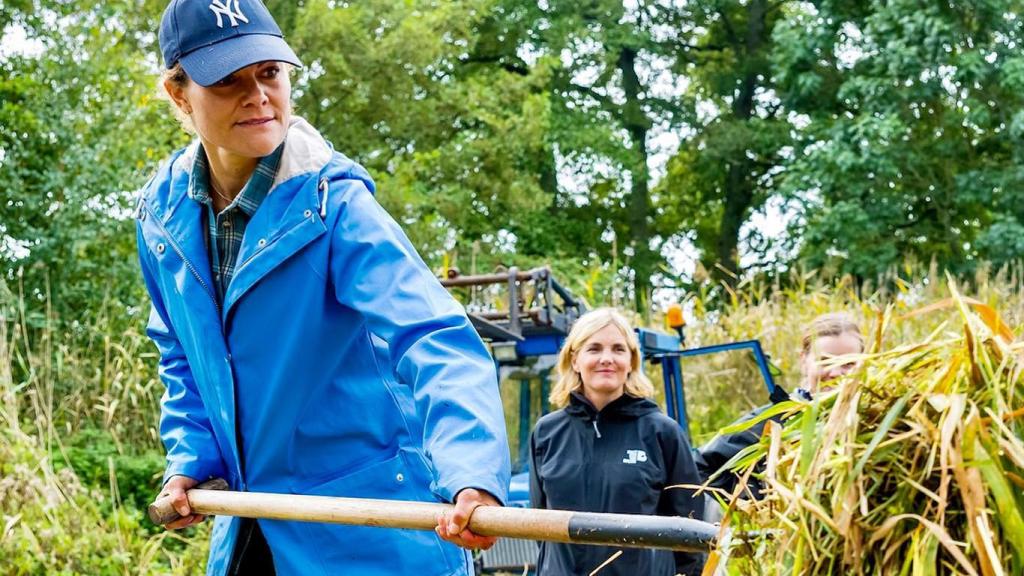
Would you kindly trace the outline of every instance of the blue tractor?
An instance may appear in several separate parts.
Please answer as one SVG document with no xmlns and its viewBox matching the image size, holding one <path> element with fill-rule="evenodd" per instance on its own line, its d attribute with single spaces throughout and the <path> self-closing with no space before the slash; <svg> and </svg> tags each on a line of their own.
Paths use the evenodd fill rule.
<svg viewBox="0 0 1024 576">
<path fill-rule="evenodd" d="M 518 409 L 510 419 L 510 430 L 515 430 L 512 477 L 508 505 L 529 507 L 529 436 L 536 418 L 548 411 L 547 398 L 554 361 L 575 320 L 587 311 L 585 305 L 552 277 L 550 269 L 544 267 L 523 271 L 513 267 L 502 273 L 464 276 L 452 269 L 441 283 L 451 291 L 463 293 L 469 317 L 483 339 L 489 344 L 502 387 L 519 380 Z M 749 351 L 757 365 L 769 396 L 775 392 L 773 369 L 759 341 L 751 340 L 686 349 L 681 314 L 669 315 L 674 334 L 643 328 L 636 329 L 645 365 L 651 370 L 661 369 L 666 413 L 678 422 L 689 441 L 690 431 L 681 362 L 685 358 L 731 351 Z M 506 570 L 522 570 L 524 566 L 532 566 L 537 554 L 536 543 L 502 538 L 497 545 L 480 556 L 477 567 L 483 571 Z M 533 384 L 539 379 L 539 413 L 534 409 Z"/>
</svg>

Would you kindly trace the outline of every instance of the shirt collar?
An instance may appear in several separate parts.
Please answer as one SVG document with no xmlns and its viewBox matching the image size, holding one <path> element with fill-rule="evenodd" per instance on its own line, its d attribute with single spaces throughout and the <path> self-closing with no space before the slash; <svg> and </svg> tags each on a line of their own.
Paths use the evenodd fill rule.
<svg viewBox="0 0 1024 576">
<path fill-rule="evenodd" d="M 189 181 L 188 196 L 197 202 L 204 204 L 209 204 L 211 200 L 209 189 L 209 176 L 208 163 L 204 148 L 200 142 L 193 158 Z"/>
<path fill-rule="evenodd" d="M 272 153 L 260 159 L 253 173 L 241 191 L 224 211 L 236 208 L 241 209 L 248 217 L 252 216 L 272 187 L 280 162 L 284 147 L 283 141 Z M 190 175 L 189 197 L 202 204 L 212 204 L 209 174 L 209 164 L 204 148 L 200 142 L 194 157 Z"/>
</svg>

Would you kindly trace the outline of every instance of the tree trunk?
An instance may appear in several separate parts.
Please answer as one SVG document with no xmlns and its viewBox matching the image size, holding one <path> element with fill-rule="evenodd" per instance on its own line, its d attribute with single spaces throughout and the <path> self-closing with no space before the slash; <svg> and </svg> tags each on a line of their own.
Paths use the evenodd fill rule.
<svg viewBox="0 0 1024 576">
<path fill-rule="evenodd" d="M 646 141 L 651 122 L 644 112 L 640 98 L 642 87 L 635 68 L 637 53 L 633 48 L 623 48 L 619 55 L 618 66 L 621 73 L 625 98 L 621 116 L 624 126 L 629 134 L 633 149 L 632 160 L 629 167 L 632 181 L 627 203 L 627 224 L 629 228 L 629 244 L 633 247 L 632 266 L 634 273 L 634 304 L 637 311 L 646 314 L 651 298 L 651 279 L 655 266 L 655 255 L 650 249 L 650 202 L 648 160 Z"/>
<path fill-rule="evenodd" d="M 732 286 L 737 283 L 740 271 L 738 248 L 740 229 L 754 200 L 754 185 L 751 163 L 744 150 L 728 166 L 725 181 L 725 202 L 719 226 L 719 236 L 715 245 L 715 257 L 719 267 L 711 269 L 713 277 Z M 753 0 L 748 6 L 747 30 L 743 50 L 737 50 L 749 62 L 757 61 L 754 57 L 764 43 L 766 23 L 766 0 Z M 731 111 L 734 120 L 748 122 L 754 114 L 754 98 L 760 73 L 767 78 L 769 71 L 762 71 L 750 66 L 745 66 L 738 92 L 733 102 Z"/>
</svg>

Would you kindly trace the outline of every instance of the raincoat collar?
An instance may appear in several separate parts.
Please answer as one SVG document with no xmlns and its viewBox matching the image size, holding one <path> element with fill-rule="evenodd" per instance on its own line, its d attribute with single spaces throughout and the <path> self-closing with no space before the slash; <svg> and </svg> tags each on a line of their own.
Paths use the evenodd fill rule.
<svg viewBox="0 0 1024 576">
<path fill-rule="evenodd" d="M 326 230 L 323 220 L 328 189 L 326 180 L 319 177 L 334 155 L 332 147 L 310 124 L 300 117 L 294 117 L 291 121 L 275 179 L 260 208 L 253 214 L 239 252 L 235 275 L 227 289 L 223 305 L 218 307 L 222 322 L 226 323 L 233 305 L 262 277 Z M 169 190 L 158 198 L 144 198 L 145 205 L 157 219 L 184 260 L 192 267 L 213 300 L 211 268 L 202 230 L 201 205 L 189 198 L 191 170 L 200 145 L 197 139 L 170 161 Z"/>
</svg>

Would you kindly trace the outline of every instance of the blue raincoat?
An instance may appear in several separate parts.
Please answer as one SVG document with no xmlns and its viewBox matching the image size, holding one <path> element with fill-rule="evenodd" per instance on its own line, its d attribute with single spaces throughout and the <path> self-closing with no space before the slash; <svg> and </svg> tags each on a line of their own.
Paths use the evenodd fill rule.
<svg viewBox="0 0 1024 576">
<path fill-rule="evenodd" d="M 305 121 L 295 118 L 290 127 L 277 177 L 271 190 L 247 226 L 234 275 L 221 305 L 215 299 L 199 204 L 188 198 L 189 172 L 197 144 L 175 153 L 141 192 L 137 214 L 138 245 L 144 279 L 153 303 L 147 331 L 160 350 L 159 373 L 165 385 L 159 431 L 168 453 L 165 480 L 176 473 L 198 479 L 225 477 L 234 490 L 424 501 L 451 501 L 460 489 L 475 486 L 505 501 L 510 469 L 503 416 L 492 360 L 461 308 L 432 275 L 400 229 L 373 198 L 374 185 L 365 170 L 337 152 Z M 438 538 L 434 532 L 260 520 L 279 574 L 463 575 L 469 568 L 469 553 Z M 223 574 L 228 568 L 240 524 L 236 518 L 216 517 L 207 573 Z"/>
</svg>

